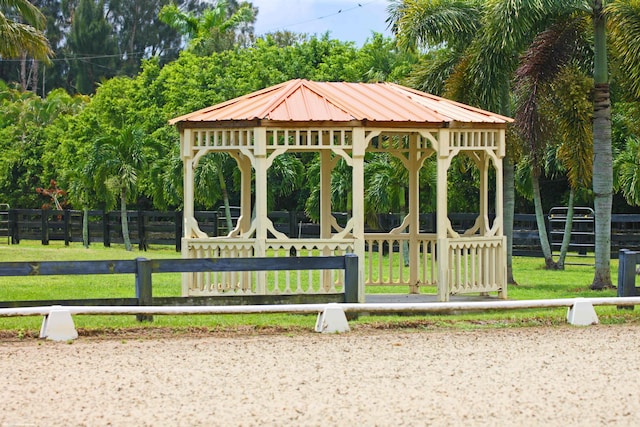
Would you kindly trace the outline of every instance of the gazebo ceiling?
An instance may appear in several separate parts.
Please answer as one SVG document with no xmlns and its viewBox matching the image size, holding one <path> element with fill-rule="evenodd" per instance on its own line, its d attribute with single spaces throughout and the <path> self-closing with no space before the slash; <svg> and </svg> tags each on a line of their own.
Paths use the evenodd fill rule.
<svg viewBox="0 0 640 427">
<path fill-rule="evenodd" d="M 317 82 L 301 79 L 292 80 L 172 119 L 170 123 L 185 127 L 200 127 L 206 123 L 245 122 L 252 122 L 258 125 L 273 122 L 293 124 L 299 122 L 329 122 L 337 124 L 359 122 L 363 125 L 375 126 L 382 124 L 411 125 L 429 125 L 446 128 L 454 123 L 467 124 L 481 124 L 502 127 L 513 119 L 392 83 L 367 83 Z"/>
</svg>

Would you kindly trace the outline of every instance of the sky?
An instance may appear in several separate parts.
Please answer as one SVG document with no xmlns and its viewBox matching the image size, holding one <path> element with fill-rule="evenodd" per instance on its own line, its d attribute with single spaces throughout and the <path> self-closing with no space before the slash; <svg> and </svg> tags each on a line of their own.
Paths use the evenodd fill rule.
<svg viewBox="0 0 640 427">
<path fill-rule="evenodd" d="M 363 45 L 367 38 L 371 38 L 372 32 L 382 33 L 386 36 L 391 36 L 386 25 L 388 0 L 249 0 L 253 5 L 259 8 L 255 29 L 255 33 L 259 36 L 268 33 L 283 30 L 320 36 L 329 30 L 331 37 L 343 41 L 354 41 L 359 48 Z"/>
</svg>

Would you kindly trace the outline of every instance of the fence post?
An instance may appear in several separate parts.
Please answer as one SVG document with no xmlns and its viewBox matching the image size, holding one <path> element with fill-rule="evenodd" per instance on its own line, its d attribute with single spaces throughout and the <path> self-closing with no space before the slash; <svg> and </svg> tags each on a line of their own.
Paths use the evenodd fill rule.
<svg viewBox="0 0 640 427">
<path fill-rule="evenodd" d="M 42 245 L 48 245 L 49 243 L 49 227 L 48 214 L 48 210 L 44 209 L 41 209 L 41 241 Z"/>
<path fill-rule="evenodd" d="M 289 211 L 289 230 L 288 237 L 291 238 L 298 238 L 297 227 L 297 211 Z"/>
<path fill-rule="evenodd" d="M 103 242 L 105 247 L 110 247 L 110 229 L 109 212 L 103 211 Z"/>
<path fill-rule="evenodd" d="M 175 242 L 176 252 L 181 252 L 181 248 L 182 230 L 183 215 L 182 211 L 176 211 L 175 214 Z"/>
<path fill-rule="evenodd" d="M 72 240 L 71 238 L 70 217 L 70 213 L 69 209 L 64 209 L 63 213 L 64 225 L 64 242 L 65 246 L 69 246 L 70 241 Z"/>
<path fill-rule="evenodd" d="M 138 210 L 138 218 L 137 222 L 138 228 L 139 250 L 141 251 L 145 251 L 149 248 L 146 242 L 147 235 L 146 237 L 145 217 L 145 213 L 141 210 Z"/>
<path fill-rule="evenodd" d="M 618 284 L 617 291 L 617 297 L 627 297 L 636 296 L 635 281 L 635 274 L 637 258 L 637 253 L 626 249 L 620 249 L 619 254 Z M 618 306 L 617 309 L 626 309 L 633 310 L 635 306 Z"/>
<path fill-rule="evenodd" d="M 9 227 L 11 238 L 11 244 L 19 244 L 19 232 L 18 219 L 18 215 L 15 209 L 9 209 Z"/>
<path fill-rule="evenodd" d="M 136 258 L 136 262 L 137 266 L 136 271 L 136 296 L 139 306 L 153 306 L 152 287 L 152 271 L 151 260 L 143 258 Z M 149 322 L 153 322 L 153 316 L 151 315 L 138 314 L 136 317 L 137 321 L 142 322 L 144 321 Z"/>
<path fill-rule="evenodd" d="M 348 252 L 345 256 L 345 276 L 344 283 L 345 303 L 355 303 L 359 302 L 358 283 L 359 279 L 358 268 L 358 259 L 357 255 Z"/>
</svg>

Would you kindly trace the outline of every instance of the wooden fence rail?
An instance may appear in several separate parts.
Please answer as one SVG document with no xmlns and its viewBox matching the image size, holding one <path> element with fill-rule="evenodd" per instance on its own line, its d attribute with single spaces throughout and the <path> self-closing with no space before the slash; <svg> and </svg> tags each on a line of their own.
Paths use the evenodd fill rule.
<svg viewBox="0 0 640 427">
<path fill-rule="evenodd" d="M 22 240 L 40 240 L 45 246 L 51 241 L 64 241 L 67 245 L 72 242 L 82 242 L 82 232 L 83 212 L 75 210 L 17 209 L 0 210 L 0 243 L 5 242 L 17 244 Z M 140 210 L 127 212 L 131 241 L 144 251 L 150 244 L 173 245 L 179 253 L 181 246 L 183 215 L 182 211 L 166 212 Z M 101 243 L 106 246 L 122 243 L 120 211 L 107 212 L 93 209 L 89 214 L 88 230 L 90 243 Z M 533 256 L 542 256 L 535 215 L 531 214 L 516 214 L 514 219 L 513 250 L 514 255 Z M 613 214 L 612 219 L 612 256 L 617 256 L 618 250 L 623 248 L 640 249 L 640 214 Z M 303 212 L 287 211 L 277 211 L 268 214 L 276 229 L 292 238 L 310 238 L 319 237 L 319 225 L 312 223 Z M 223 213 L 219 211 L 196 211 L 195 216 L 202 231 L 213 237 L 226 234 L 226 223 Z M 377 223 L 366 232 L 386 232 L 402 224 L 401 214 L 377 214 Z M 449 216 L 454 230 L 461 232 L 472 226 L 477 214 L 452 212 Z M 420 214 L 420 231 L 426 233 L 435 233 L 435 213 Z M 585 245 L 579 232 L 575 234 L 570 250 L 585 252 Z M 339 224 L 344 225 L 348 219 L 345 213 L 333 213 Z M 237 213 L 234 209 L 232 216 L 235 224 Z"/>
<path fill-rule="evenodd" d="M 49 300 L 0 301 L 0 308 L 30 307 L 52 305 L 77 306 L 81 305 L 100 306 L 149 306 L 240 305 L 302 303 L 358 302 L 358 257 L 352 253 L 343 256 L 267 258 L 164 259 L 152 260 L 141 258 L 133 260 L 18 262 L 0 262 L 0 276 L 90 275 L 97 274 L 135 274 L 135 298 L 117 298 Z M 343 292 L 328 294 L 282 295 L 234 295 L 198 297 L 153 297 L 152 276 L 156 273 L 220 272 L 231 271 L 236 272 L 290 270 L 304 271 L 309 270 L 335 270 L 340 269 L 346 271 Z M 138 320 L 151 320 L 150 316 L 138 315 Z"/>
</svg>

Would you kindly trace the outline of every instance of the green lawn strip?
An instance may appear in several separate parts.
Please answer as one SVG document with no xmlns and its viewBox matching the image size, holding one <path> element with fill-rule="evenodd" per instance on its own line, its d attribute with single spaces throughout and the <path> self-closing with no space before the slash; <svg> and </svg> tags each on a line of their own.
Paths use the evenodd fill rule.
<svg viewBox="0 0 640 427">
<path fill-rule="evenodd" d="M 143 328 L 151 330 L 158 329 L 180 332 L 196 330 L 202 332 L 243 330 L 268 331 L 300 331 L 312 329 L 316 319 L 315 315 L 267 314 L 248 314 L 244 315 L 155 315 L 153 323 L 138 323 L 133 316 L 121 315 L 105 316 L 74 315 L 74 321 L 78 330 L 88 334 L 106 333 Z M 431 328 L 435 327 L 470 328 L 487 328 L 565 324 L 567 308 L 550 309 L 498 310 L 449 314 L 401 315 L 362 315 L 349 321 L 353 328 Z M 0 277 L 0 300 L 19 300 L 65 298 L 90 298 L 133 297 L 135 293 L 133 275 L 97 275 L 83 276 Z M 545 270 L 542 258 L 514 257 L 514 273 L 518 286 L 508 286 L 509 299 L 547 299 L 585 297 L 608 297 L 617 295 L 615 289 L 594 292 L 588 288 L 593 278 L 593 267 L 568 265 L 564 271 Z M 134 259 L 141 256 L 149 259 L 181 257 L 172 247 L 154 246 L 145 252 L 137 251 L 127 252 L 119 244 L 107 249 L 101 245 L 93 245 L 87 250 L 77 242 L 65 247 L 60 241 L 45 246 L 37 242 L 23 242 L 18 245 L 0 246 L 0 261 L 91 260 Z M 0 318 L 0 330 L 19 336 L 37 336 L 42 320 L 39 316 L 29 317 Z M 615 307 L 595 307 L 600 320 L 604 324 L 640 322 L 640 310 L 619 310 Z M 180 273 L 154 274 L 154 296 L 180 296 Z M 402 293 L 407 291 L 407 287 L 375 287 L 367 290 L 372 293 Z M 612 276 L 617 278 L 617 260 L 612 260 Z M 436 294 L 436 287 L 423 287 L 422 292 Z"/>
</svg>

